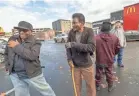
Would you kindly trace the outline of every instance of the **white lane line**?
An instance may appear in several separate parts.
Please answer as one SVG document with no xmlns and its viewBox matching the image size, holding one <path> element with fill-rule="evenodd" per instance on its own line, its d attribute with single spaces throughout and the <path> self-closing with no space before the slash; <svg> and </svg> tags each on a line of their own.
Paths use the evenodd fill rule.
<svg viewBox="0 0 139 96">
<path fill-rule="evenodd" d="M 6 94 L 7 95 L 8 95 L 14 91 L 16 90 L 14 88 L 4 93 Z"/>
</svg>

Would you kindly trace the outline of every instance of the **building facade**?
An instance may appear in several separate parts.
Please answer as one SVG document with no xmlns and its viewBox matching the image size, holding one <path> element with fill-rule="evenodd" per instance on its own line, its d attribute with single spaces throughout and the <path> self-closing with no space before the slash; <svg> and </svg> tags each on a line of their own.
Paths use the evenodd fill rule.
<svg viewBox="0 0 139 96">
<path fill-rule="evenodd" d="M 57 34 L 58 32 L 61 33 L 67 33 L 71 30 L 72 26 L 72 21 L 70 20 L 59 19 L 59 20 L 52 22 L 53 29 L 53 31 L 54 29 Z M 87 27 L 92 28 L 92 23 L 88 22 L 86 22 L 85 25 Z"/>
<path fill-rule="evenodd" d="M 121 11 L 112 12 L 110 15 L 111 22 L 118 21 L 119 20 L 123 20 L 123 10 L 119 10 Z"/>
<path fill-rule="evenodd" d="M 93 30 L 95 34 L 98 34 L 100 30 L 101 26 L 103 22 L 110 22 L 110 19 L 105 19 L 103 20 L 97 21 L 92 23 Z"/>
<path fill-rule="evenodd" d="M 51 29 L 49 28 L 34 28 L 33 31 L 33 33 L 32 33 L 34 36 L 38 33 L 43 32 Z"/>
<path fill-rule="evenodd" d="M 85 22 L 85 26 L 91 28 L 92 28 L 92 23 L 90 22 Z"/>
<path fill-rule="evenodd" d="M 59 19 L 59 20 L 52 22 L 53 31 L 54 30 L 57 32 L 61 33 L 65 33 L 69 32 L 69 31 L 72 27 L 71 21 L 69 20 Z"/>
<path fill-rule="evenodd" d="M 55 35 L 55 34 L 54 30 L 50 29 L 46 30 L 45 30 L 41 32 L 37 32 L 35 35 L 36 38 L 40 40 L 47 40 L 52 39 Z"/>
<path fill-rule="evenodd" d="M 50 39 L 54 37 L 55 35 L 55 31 L 49 28 L 34 28 L 32 32 L 33 36 L 35 36 L 37 38 L 42 40 L 46 40 L 48 34 L 50 38 Z M 12 35 L 18 35 L 19 33 L 17 29 L 12 29 Z M 46 35 L 46 33 L 47 33 L 47 34 Z"/>
</svg>

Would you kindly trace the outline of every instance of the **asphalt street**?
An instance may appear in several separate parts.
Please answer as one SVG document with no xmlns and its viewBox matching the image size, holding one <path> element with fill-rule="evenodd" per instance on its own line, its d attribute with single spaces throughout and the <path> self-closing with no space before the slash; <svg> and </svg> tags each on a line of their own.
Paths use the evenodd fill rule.
<svg viewBox="0 0 139 96">
<path fill-rule="evenodd" d="M 41 50 L 40 61 L 41 59 L 41 64 L 46 67 L 43 70 L 46 80 L 51 86 L 55 92 L 56 94 L 56 96 L 73 96 L 73 89 L 72 84 L 71 75 L 68 64 L 67 63 L 65 49 L 64 44 L 57 43 L 57 44 L 52 41 L 44 41 Z M 125 68 L 121 69 L 116 66 L 116 63 L 115 66 L 114 74 L 115 73 L 119 79 L 119 81 L 114 83 L 117 85 L 116 86 L 116 89 L 109 93 L 108 94 L 107 88 L 102 88 L 100 92 L 97 92 L 97 96 L 139 96 L 139 73 L 139 42 L 129 42 L 124 52 L 124 58 L 123 63 L 124 61 Z M 4 70 L 4 69 L 1 65 L 0 67 L 0 93 L 3 92 L 5 92 L 13 88 L 13 86 L 9 77 Z M 30 88 L 31 96 L 41 96 L 34 88 Z M 86 96 L 86 90 L 85 83 L 83 80 L 82 96 Z M 14 96 L 14 92 L 8 95 L 10 96 Z"/>
</svg>

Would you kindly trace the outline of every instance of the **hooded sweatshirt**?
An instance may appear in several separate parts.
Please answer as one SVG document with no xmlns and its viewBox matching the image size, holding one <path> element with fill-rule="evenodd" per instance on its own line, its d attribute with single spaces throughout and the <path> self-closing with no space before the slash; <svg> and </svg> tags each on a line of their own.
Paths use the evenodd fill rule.
<svg viewBox="0 0 139 96">
<path fill-rule="evenodd" d="M 126 47 L 126 39 L 124 35 L 124 31 L 123 28 L 119 28 L 121 29 L 115 29 L 111 32 L 118 37 L 120 42 L 120 46 L 122 47 Z"/>
<path fill-rule="evenodd" d="M 118 54 L 120 47 L 120 45 L 118 37 L 114 36 L 116 35 L 104 33 L 102 31 L 102 33 L 96 36 L 96 64 L 103 64 L 108 66 L 112 66 L 112 64 L 114 63 L 114 59 L 113 61 L 115 55 Z"/>
</svg>

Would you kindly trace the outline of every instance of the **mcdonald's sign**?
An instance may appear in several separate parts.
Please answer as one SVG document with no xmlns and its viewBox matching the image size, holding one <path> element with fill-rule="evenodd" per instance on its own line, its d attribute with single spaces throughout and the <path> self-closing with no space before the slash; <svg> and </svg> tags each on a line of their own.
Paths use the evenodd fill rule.
<svg viewBox="0 0 139 96">
<path fill-rule="evenodd" d="M 123 16 L 124 14 L 123 19 L 124 23 L 123 21 L 124 25 L 124 29 L 125 31 L 132 30 L 138 30 L 139 20 L 139 3 L 136 4 L 135 4 L 128 6 L 124 7 L 124 13 Z"/>
<path fill-rule="evenodd" d="M 135 6 L 130 6 L 132 7 L 128 7 L 127 10 L 127 14 L 132 13 L 134 12 L 135 14 L 136 10 Z"/>
</svg>

